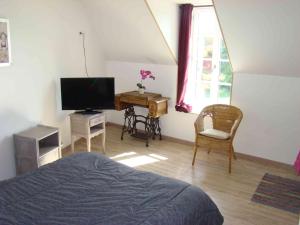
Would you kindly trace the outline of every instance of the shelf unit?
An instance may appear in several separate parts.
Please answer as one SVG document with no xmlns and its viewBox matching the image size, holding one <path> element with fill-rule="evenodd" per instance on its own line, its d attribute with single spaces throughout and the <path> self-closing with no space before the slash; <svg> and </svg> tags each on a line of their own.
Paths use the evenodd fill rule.
<svg viewBox="0 0 300 225">
<path fill-rule="evenodd" d="M 17 175 L 28 172 L 46 164 L 54 161 L 61 158 L 60 137 L 58 128 L 41 125 L 36 126 L 14 135 L 15 150 L 16 168 Z"/>
</svg>

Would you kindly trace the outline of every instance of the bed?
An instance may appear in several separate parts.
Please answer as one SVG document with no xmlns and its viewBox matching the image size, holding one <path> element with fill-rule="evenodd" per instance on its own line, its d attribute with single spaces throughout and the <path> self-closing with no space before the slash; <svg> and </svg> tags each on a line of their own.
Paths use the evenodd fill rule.
<svg viewBox="0 0 300 225">
<path fill-rule="evenodd" d="M 4 181 L 0 182 L 0 225 L 7 225 L 219 225 L 223 224 L 223 218 L 215 204 L 202 190 L 187 183 L 177 180 L 157 175 L 152 173 L 139 171 L 116 162 L 100 154 L 92 153 L 78 153 L 42 167 L 32 172 Z"/>
</svg>

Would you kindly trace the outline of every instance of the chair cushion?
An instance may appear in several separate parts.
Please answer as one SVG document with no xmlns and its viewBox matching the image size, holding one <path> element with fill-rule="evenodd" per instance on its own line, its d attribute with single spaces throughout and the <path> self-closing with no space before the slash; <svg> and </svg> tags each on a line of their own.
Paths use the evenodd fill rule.
<svg viewBox="0 0 300 225">
<path fill-rule="evenodd" d="M 207 129 L 199 133 L 202 135 L 215 138 L 218 139 L 224 139 L 224 140 L 229 138 L 230 136 L 230 134 L 226 132 L 214 129 Z"/>
</svg>

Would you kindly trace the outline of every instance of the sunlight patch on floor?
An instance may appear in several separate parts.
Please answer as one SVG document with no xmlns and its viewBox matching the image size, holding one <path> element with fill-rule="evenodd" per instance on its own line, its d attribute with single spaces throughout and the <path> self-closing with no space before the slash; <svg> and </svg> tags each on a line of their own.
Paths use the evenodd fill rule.
<svg viewBox="0 0 300 225">
<path fill-rule="evenodd" d="M 157 162 L 165 160 L 169 159 L 168 158 L 157 154 L 152 153 L 146 154 L 139 154 L 135 152 L 131 151 L 127 151 L 129 152 L 122 153 L 111 157 L 109 158 L 117 161 L 130 167 L 135 167 L 143 165 Z"/>
<path fill-rule="evenodd" d="M 135 152 L 124 152 L 126 153 L 119 154 L 115 156 L 109 158 L 113 159 L 122 158 L 123 157 L 135 155 L 138 153 Z"/>
<path fill-rule="evenodd" d="M 142 165 L 148 164 L 151 163 L 158 162 L 159 160 L 152 157 L 146 156 L 147 155 L 143 155 L 141 156 L 137 156 L 132 158 L 120 160 L 117 162 L 119 162 L 126 165 L 130 167 L 136 167 Z"/>
<path fill-rule="evenodd" d="M 154 154 L 149 154 L 149 156 L 156 158 L 160 160 L 166 160 L 169 159 L 165 157 L 160 155 Z"/>
</svg>

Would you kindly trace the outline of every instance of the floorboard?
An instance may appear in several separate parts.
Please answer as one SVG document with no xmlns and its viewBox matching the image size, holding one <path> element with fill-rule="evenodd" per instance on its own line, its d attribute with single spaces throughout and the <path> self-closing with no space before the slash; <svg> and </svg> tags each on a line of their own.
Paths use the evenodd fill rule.
<svg viewBox="0 0 300 225">
<path fill-rule="evenodd" d="M 121 131 L 119 127 L 111 126 L 107 126 L 106 149 L 106 155 L 113 158 L 117 161 L 125 160 L 131 165 L 142 164 L 135 167 L 140 170 L 150 171 L 162 175 L 182 180 L 199 187 L 207 193 L 215 202 L 219 208 L 225 219 L 224 225 L 294 225 L 298 224 L 298 215 L 270 207 L 251 202 L 251 198 L 255 190 L 261 179 L 266 172 L 285 177 L 299 180 L 292 169 L 285 166 L 277 166 L 267 165 L 247 159 L 238 159 L 233 161 L 232 174 L 227 174 L 228 165 L 228 161 L 224 154 L 218 153 L 213 151 L 209 154 L 203 150 L 198 152 L 195 165 L 191 166 L 193 151 L 191 145 L 177 143 L 166 140 L 160 140 L 150 141 L 148 149 L 142 140 L 138 140 L 125 134 L 123 142 L 119 139 Z M 102 152 L 100 136 L 92 139 L 92 151 L 98 152 Z M 87 143 L 83 140 L 79 140 L 75 146 L 76 152 L 81 151 L 85 151 Z M 65 156 L 70 154 L 70 149 L 66 148 L 63 154 Z"/>
</svg>

